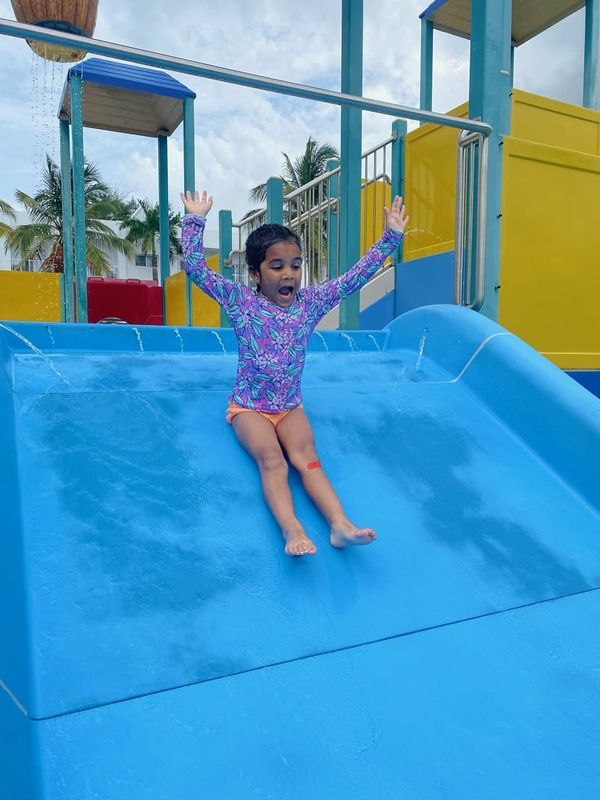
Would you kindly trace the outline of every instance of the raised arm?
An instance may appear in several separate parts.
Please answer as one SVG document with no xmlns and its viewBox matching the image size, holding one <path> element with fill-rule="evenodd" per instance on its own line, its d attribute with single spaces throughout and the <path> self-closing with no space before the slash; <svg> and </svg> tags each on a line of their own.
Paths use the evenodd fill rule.
<svg viewBox="0 0 600 800">
<path fill-rule="evenodd" d="M 201 196 L 197 191 L 193 194 L 189 191 L 180 195 L 186 211 L 182 226 L 182 247 L 184 258 L 184 269 L 190 280 L 225 308 L 229 310 L 238 304 L 242 294 L 243 288 L 240 284 L 227 279 L 208 267 L 205 260 L 203 239 L 206 217 L 213 204 L 213 198 L 203 191 Z"/>
<path fill-rule="evenodd" d="M 310 286 L 305 290 L 312 313 L 317 320 L 334 308 L 343 299 L 361 288 L 373 277 L 385 260 L 398 246 L 402 240 L 408 219 L 401 197 L 396 195 L 390 209 L 384 208 L 386 227 L 383 235 L 351 269 L 337 278 L 322 284 Z"/>
</svg>

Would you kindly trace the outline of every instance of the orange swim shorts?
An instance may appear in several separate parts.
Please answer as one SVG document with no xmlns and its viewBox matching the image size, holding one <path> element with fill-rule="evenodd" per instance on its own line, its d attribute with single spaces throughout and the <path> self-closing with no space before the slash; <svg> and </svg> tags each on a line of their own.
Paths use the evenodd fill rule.
<svg viewBox="0 0 600 800">
<path fill-rule="evenodd" d="M 254 409 L 243 407 L 233 403 L 228 407 L 226 415 L 226 421 L 231 424 L 234 417 L 241 413 L 252 411 L 259 414 L 273 424 L 275 429 L 282 419 L 289 414 L 292 409 L 288 409 L 277 413 L 269 413 Z M 302 406 L 298 406 L 298 408 L 302 408 Z"/>
</svg>

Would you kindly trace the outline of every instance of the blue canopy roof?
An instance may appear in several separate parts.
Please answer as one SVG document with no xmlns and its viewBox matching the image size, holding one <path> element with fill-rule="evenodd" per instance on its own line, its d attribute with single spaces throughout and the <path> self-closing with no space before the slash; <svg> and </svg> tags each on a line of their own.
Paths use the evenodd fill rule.
<svg viewBox="0 0 600 800">
<path fill-rule="evenodd" d="M 59 117 L 70 120 L 70 99 L 69 82 L 72 75 L 79 75 L 83 82 L 83 123 L 85 127 L 156 137 L 161 133 L 171 134 L 183 120 L 183 100 L 188 97 L 195 98 L 195 93 L 179 81 L 163 71 L 97 58 L 90 58 L 79 63 L 69 70 L 62 94 Z"/>
</svg>

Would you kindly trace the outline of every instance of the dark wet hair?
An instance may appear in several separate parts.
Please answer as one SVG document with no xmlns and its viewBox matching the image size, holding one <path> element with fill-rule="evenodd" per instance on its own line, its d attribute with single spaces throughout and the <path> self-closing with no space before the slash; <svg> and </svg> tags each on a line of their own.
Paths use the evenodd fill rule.
<svg viewBox="0 0 600 800">
<path fill-rule="evenodd" d="M 285 226 L 271 223 L 262 225 L 251 232 L 246 241 L 245 252 L 245 258 L 250 271 L 260 272 L 260 265 L 265 259 L 266 252 L 269 247 L 279 242 L 293 242 L 302 250 L 301 242 L 299 236 L 289 228 Z"/>
</svg>

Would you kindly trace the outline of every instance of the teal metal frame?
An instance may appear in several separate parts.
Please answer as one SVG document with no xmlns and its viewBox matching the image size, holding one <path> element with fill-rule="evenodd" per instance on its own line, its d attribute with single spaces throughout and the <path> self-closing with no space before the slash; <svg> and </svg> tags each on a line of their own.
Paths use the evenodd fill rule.
<svg viewBox="0 0 600 800">
<path fill-rule="evenodd" d="M 76 310 L 76 322 L 87 322 L 87 261 L 84 168 L 83 121 L 83 90 L 82 81 L 80 75 L 72 74 L 70 80 L 71 117 L 72 137 L 73 206 L 74 228 L 74 255 Z"/>
<path fill-rule="evenodd" d="M 61 119 L 59 124 L 60 128 L 61 191 L 62 195 L 63 239 L 63 275 L 62 288 L 63 304 L 62 317 L 65 322 L 74 322 L 74 295 L 73 290 L 74 268 L 73 237 L 73 200 L 71 188 L 70 130 L 68 120 Z"/>
<path fill-rule="evenodd" d="M 83 107 L 83 79 L 76 72 L 68 75 L 71 106 L 71 119 L 60 119 L 60 144 L 63 228 L 63 244 L 65 279 L 63 283 L 63 318 L 69 322 L 87 322 L 87 261 L 84 180 Z M 163 288 L 170 272 L 168 181 L 168 132 L 160 132 L 157 137 L 159 214 L 159 249 L 160 281 Z M 183 100 L 184 144 L 184 186 L 194 191 L 194 120 L 193 98 L 187 97 Z M 186 311 L 187 323 L 191 325 L 191 284 L 186 280 Z M 72 293 L 69 288 L 75 275 L 75 311 L 73 307 Z M 163 321 L 166 321 L 166 294 L 163 290 Z M 71 126 L 73 138 L 69 141 L 69 130 Z M 71 181 L 73 186 L 73 192 L 71 197 Z"/>
<path fill-rule="evenodd" d="M 403 120 L 396 120 L 392 125 L 392 134 L 394 138 L 391 147 L 391 200 L 397 195 L 403 198 L 405 189 L 405 153 L 407 129 L 407 123 Z M 394 272 L 394 317 L 399 313 L 397 309 L 399 300 L 397 291 L 398 281 L 398 271 L 403 260 L 403 243 L 401 243 L 392 257 Z"/>
<path fill-rule="evenodd" d="M 434 27 L 431 19 L 421 18 L 421 48 L 420 71 L 420 105 L 421 109 L 428 110 L 432 110 L 433 72 L 433 39 Z"/>
<path fill-rule="evenodd" d="M 492 1 L 471 0 L 471 38 L 469 112 L 473 117 L 486 119 L 492 127 L 492 133 L 489 139 L 488 166 L 488 186 L 485 225 L 486 231 L 484 301 L 480 311 L 495 321 L 498 315 L 498 299 L 500 267 L 500 233 L 502 165 L 502 136 L 510 131 L 511 91 L 511 34 L 512 0 L 496 0 Z"/>
<path fill-rule="evenodd" d="M 266 183 L 266 219 L 267 223 L 283 225 L 283 182 L 281 178 L 275 177 L 270 177 Z"/>
<path fill-rule="evenodd" d="M 166 280 L 170 274 L 169 216 L 168 187 L 168 138 L 166 134 L 161 134 L 157 137 L 158 151 L 159 212 L 159 250 L 160 282 L 163 289 L 163 320 L 166 320 L 166 293 L 164 289 Z"/>
<path fill-rule="evenodd" d="M 339 226 L 340 230 L 340 261 L 343 269 L 348 269 L 360 257 L 360 198 L 361 116 L 363 110 L 406 119 L 440 124 L 460 130 L 477 131 L 488 137 L 492 130 L 488 123 L 371 99 L 362 96 L 363 0 L 342 0 L 342 91 L 338 92 L 192 61 L 31 25 L 0 18 L 0 34 L 58 45 L 80 47 L 87 52 L 206 78 L 334 105 L 341 106 L 341 149 Z M 186 190 L 195 191 L 193 142 L 194 138 L 193 101 L 188 97 L 184 102 L 184 183 Z M 75 264 L 82 261 L 81 254 L 85 221 L 81 211 L 81 189 L 77 189 L 74 203 L 75 221 Z M 359 327 L 359 297 L 354 296 L 341 304 L 340 328 Z M 85 292 L 79 291 L 78 320 L 83 321 L 87 314 Z M 82 132 L 73 133 L 73 152 L 80 154 L 83 163 Z M 187 323 L 192 320 L 190 283 L 186 283 L 187 301 Z"/>
<path fill-rule="evenodd" d="M 339 205 L 339 172 L 335 172 L 335 174 L 330 176 L 328 180 L 327 194 L 329 199 L 336 198 L 335 209 L 330 203 L 327 213 L 327 237 L 328 279 L 331 280 L 337 277 L 338 249 L 338 233 Z M 332 159 L 327 162 L 327 171 L 332 172 L 338 169 L 340 165 L 338 159 Z"/>
<path fill-rule="evenodd" d="M 219 223 L 219 273 L 228 279 L 232 279 L 232 268 L 230 258 L 233 246 L 232 225 L 232 214 L 230 210 L 221 210 L 218 217 Z M 220 323 L 221 327 L 230 328 L 231 324 L 230 320 L 222 306 L 220 308 Z"/>
<path fill-rule="evenodd" d="M 195 133 L 194 120 L 194 104 L 192 98 L 185 98 L 183 102 L 183 126 L 184 186 L 186 191 L 195 192 L 195 160 L 194 137 Z M 186 321 L 188 326 L 192 326 L 192 305 L 191 282 L 187 279 L 185 283 L 186 301 Z"/>
<path fill-rule="evenodd" d="M 339 182 L 340 190 L 340 272 L 345 272 L 360 259 L 361 184 L 362 110 L 343 106 L 341 113 L 341 127 L 340 144 L 341 166 Z M 342 0 L 342 47 L 341 84 L 342 92 L 362 96 L 363 44 L 363 0 Z M 339 322 L 340 329 L 359 329 L 360 301 L 359 293 L 355 293 L 340 303 Z"/>
<path fill-rule="evenodd" d="M 599 56 L 600 42 L 600 0 L 586 0 L 585 11 L 585 31 L 584 66 L 583 106 L 596 110 L 600 108 L 600 86 L 598 73 L 600 60 Z"/>
</svg>

